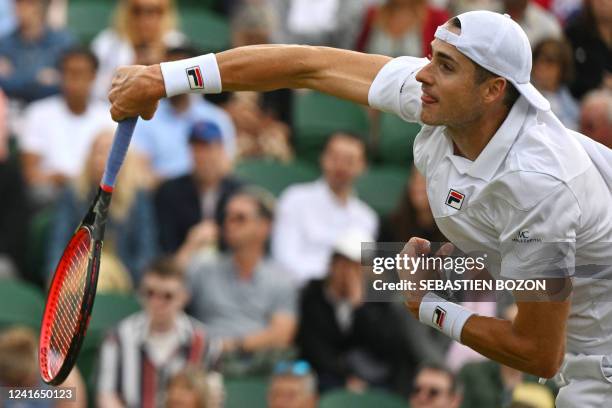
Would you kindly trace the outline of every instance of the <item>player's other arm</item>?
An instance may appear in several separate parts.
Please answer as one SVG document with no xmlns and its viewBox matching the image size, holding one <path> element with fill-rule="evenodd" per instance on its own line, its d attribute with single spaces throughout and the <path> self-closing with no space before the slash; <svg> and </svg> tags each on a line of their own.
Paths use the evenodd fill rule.
<svg viewBox="0 0 612 408">
<path fill-rule="evenodd" d="M 237 48 L 222 52 L 216 55 L 223 91 L 266 91 L 283 88 L 309 88 L 362 104 L 368 104 L 368 91 L 377 73 L 391 58 L 379 55 L 366 54 L 345 50 L 323 47 L 292 45 L 257 45 Z M 112 104 L 111 113 L 114 120 L 120 120 L 126 117 L 139 115 L 146 119 L 152 117 L 158 100 L 166 96 L 166 88 L 160 65 L 153 65 L 148 67 L 140 66 L 122 67 L 116 72 L 109 95 Z"/>
<path fill-rule="evenodd" d="M 517 302 L 518 314 L 513 322 L 505 320 L 474 315 L 468 319 L 461 334 L 461 342 L 487 357 L 500 363 L 543 378 L 551 378 L 556 374 L 562 363 L 565 352 L 565 344 L 566 324 L 571 303 L 567 300 L 557 302 L 547 301 Z"/>
</svg>

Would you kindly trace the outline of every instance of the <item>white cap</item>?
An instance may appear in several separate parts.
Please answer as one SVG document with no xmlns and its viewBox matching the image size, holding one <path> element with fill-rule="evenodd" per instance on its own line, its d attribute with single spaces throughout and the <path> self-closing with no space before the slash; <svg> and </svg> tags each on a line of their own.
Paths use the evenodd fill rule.
<svg viewBox="0 0 612 408">
<path fill-rule="evenodd" d="M 435 37 L 454 46 L 463 54 L 482 67 L 510 81 L 525 98 L 537 109 L 546 111 L 550 110 L 550 104 L 546 99 L 530 82 L 530 77 L 532 65 L 532 56 L 530 43 L 523 29 L 506 14 L 501 14 L 488 11 L 470 11 L 457 16 L 461 23 L 461 31 L 459 35 L 450 31 L 444 26 L 438 27 Z"/>
<path fill-rule="evenodd" d="M 361 246 L 362 242 L 373 242 L 373 238 L 368 234 L 360 230 L 348 230 L 339 236 L 339 239 L 335 243 L 333 249 L 333 253 L 341 255 L 355 262 L 361 263 Z"/>
</svg>

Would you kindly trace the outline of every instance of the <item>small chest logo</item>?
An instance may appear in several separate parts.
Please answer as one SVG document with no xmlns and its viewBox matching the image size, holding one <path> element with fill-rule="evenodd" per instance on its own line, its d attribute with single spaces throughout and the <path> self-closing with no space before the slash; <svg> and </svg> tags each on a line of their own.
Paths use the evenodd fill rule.
<svg viewBox="0 0 612 408">
<path fill-rule="evenodd" d="M 444 322 L 446 314 L 446 311 L 442 308 L 438 306 L 434 311 L 432 320 L 435 325 L 440 329 L 444 328 L 443 327 Z"/>
<path fill-rule="evenodd" d="M 199 66 L 195 66 L 186 69 L 186 71 L 189 83 L 191 89 L 203 89 L 204 85 L 202 76 L 201 71 Z"/>
<path fill-rule="evenodd" d="M 446 205 L 447 205 L 457 210 L 460 210 L 462 206 L 465 196 L 465 195 L 455 190 L 451 189 L 450 190 L 446 199 Z"/>
</svg>

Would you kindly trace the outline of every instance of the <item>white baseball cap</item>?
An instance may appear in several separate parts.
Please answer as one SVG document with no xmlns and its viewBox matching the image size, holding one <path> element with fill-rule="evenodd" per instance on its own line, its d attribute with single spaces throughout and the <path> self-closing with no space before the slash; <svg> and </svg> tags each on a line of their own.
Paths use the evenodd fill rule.
<svg viewBox="0 0 612 408">
<path fill-rule="evenodd" d="M 482 67 L 506 79 L 513 84 L 516 88 L 535 108 L 545 111 L 550 110 L 550 103 L 530 82 L 530 77 L 532 65 L 532 56 L 530 43 L 523 29 L 506 14 L 480 10 L 463 13 L 457 16 L 461 24 L 460 34 L 456 34 L 448 30 L 446 26 L 439 26 L 435 34 L 436 38 L 454 46 L 463 54 Z"/>
<path fill-rule="evenodd" d="M 366 242 L 366 243 L 374 241 L 373 237 L 363 231 L 356 229 L 350 229 L 339 235 L 333 247 L 333 253 L 341 255 L 355 262 L 361 262 L 361 257 L 362 243 Z"/>
</svg>

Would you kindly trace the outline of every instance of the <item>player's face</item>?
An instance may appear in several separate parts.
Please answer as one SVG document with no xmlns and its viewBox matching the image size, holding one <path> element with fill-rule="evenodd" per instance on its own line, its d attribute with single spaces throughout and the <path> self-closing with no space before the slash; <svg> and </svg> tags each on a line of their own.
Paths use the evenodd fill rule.
<svg viewBox="0 0 612 408">
<path fill-rule="evenodd" d="M 453 46 L 440 40 L 436 39 L 432 43 L 432 55 L 431 62 L 419 71 L 416 76 L 417 80 L 422 83 L 422 108 L 421 119 L 426 125 L 443 126 L 460 126 L 474 120 L 481 115 L 483 108 L 481 87 L 475 82 L 476 66 Z"/>
<path fill-rule="evenodd" d="M 429 369 L 424 369 L 417 375 L 410 400 L 410 406 L 413 408 L 458 408 L 460 401 L 458 396 L 451 392 L 451 381 L 447 374 L 440 371 Z"/>
</svg>

